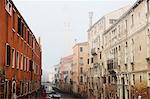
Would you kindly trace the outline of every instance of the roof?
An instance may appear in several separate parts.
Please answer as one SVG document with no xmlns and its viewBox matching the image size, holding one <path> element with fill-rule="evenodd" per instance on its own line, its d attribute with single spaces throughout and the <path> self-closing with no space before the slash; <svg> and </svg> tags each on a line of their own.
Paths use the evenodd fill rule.
<svg viewBox="0 0 150 99">
<path fill-rule="evenodd" d="M 14 9 L 16 10 L 17 14 L 19 14 L 19 15 L 24 23 L 32 34 L 35 39 L 35 40 L 38 44 L 39 48 L 41 49 L 40 45 L 37 40 L 37 39 L 30 28 L 25 20 L 15 5 L 12 0 L 10 0 L 11 3 Z"/>
<path fill-rule="evenodd" d="M 103 16 L 91 26 L 88 30 L 89 31 L 96 25 L 103 19 L 105 19 L 105 15 L 106 16 L 120 10 L 122 10 L 127 7 L 130 7 L 128 6 L 124 6 L 126 7 L 122 7 L 116 10 L 112 11 L 108 13 Z"/>
<path fill-rule="evenodd" d="M 70 56 L 66 56 L 62 58 L 61 59 L 62 64 L 63 63 L 67 63 L 73 61 L 73 55 L 68 55 Z"/>
<path fill-rule="evenodd" d="M 75 48 L 73 47 L 78 46 L 88 44 L 88 42 L 81 42 L 76 44 L 72 47 Z"/>
<path fill-rule="evenodd" d="M 109 31 L 113 28 L 125 17 L 132 12 L 132 9 L 135 9 L 140 3 L 144 1 L 145 0 L 137 0 L 131 8 L 118 19 L 116 23 L 111 26 L 105 31 L 103 35 L 107 34 L 108 32 Z"/>
</svg>

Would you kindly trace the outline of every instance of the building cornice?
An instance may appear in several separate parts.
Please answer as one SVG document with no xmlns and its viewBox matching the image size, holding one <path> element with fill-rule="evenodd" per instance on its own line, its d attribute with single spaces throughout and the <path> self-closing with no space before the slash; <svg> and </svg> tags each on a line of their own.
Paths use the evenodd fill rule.
<svg viewBox="0 0 150 99">
<path fill-rule="evenodd" d="M 37 40 L 37 39 L 30 28 L 25 20 L 22 15 L 17 8 L 13 2 L 13 0 L 10 0 L 11 3 L 13 8 L 15 11 L 20 17 L 23 22 L 31 33 L 32 35 L 35 39 L 35 40 L 37 43 L 40 49 L 41 49 L 40 45 Z"/>
<path fill-rule="evenodd" d="M 103 35 L 105 35 L 113 28 L 121 21 L 134 10 L 140 3 L 144 1 L 145 0 L 137 0 L 131 8 L 118 19 L 116 23 L 111 26 L 105 31 L 104 31 Z"/>
</svg>

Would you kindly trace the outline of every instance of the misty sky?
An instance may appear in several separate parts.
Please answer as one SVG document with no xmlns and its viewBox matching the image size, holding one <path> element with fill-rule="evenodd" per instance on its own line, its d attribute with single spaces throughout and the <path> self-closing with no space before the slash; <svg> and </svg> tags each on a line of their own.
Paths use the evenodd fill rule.
<svg viewBox="0 0 150 99">
<path fill-rule="evenodd" d="M 47 73 L 53 72 L 53 65 L 54 65 L 58 63 L 60 58 L 67 55 L 71 53 L 71 51 L 72 47 L 75 42 L 75 38 L 78 42 L 87 41 L 87 30 L 89 25 L 89 21 L 88 12 L 93 11 L 94 14 L 93 19 L 93 23 L 95 22 L 104 15 L 112 11 L 117 9 L 128 5 L 132 5 L 136 0 L 80 0 L 82 1 L 78 0 L 77 1 L 73 0 L 67 1 L 57 0 L 51 1 L 53 0 L 13 0 L 16 6 L 21 13 L 24 18 L 36 37 L 40 36 L 42 41 L 43 65 L 43 79 L 45 79 L 48 77 Z"/>
</svg>

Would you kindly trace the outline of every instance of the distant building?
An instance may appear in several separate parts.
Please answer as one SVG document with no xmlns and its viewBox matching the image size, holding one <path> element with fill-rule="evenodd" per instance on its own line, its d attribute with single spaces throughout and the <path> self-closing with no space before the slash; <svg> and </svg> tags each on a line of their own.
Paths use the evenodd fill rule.
<svg viewBox="0 0 150 99">
<path fill-rule="evenodd" d="M 58 87 L 60 78 L 60 64 L 56 64 L 58 65 L 54 65 L 54 81 L 57 87 Z"/>
<path fill-rule="evenodd" d="M 13 3 L 12 0 L 1 0 L 0 3 L 0 53 L 0 99 L 11 99 L 16 97 L 21 97 L 36 91 L 40 88 L 42 71 L 42 51 L 40 41 L 41 40 L 37 41 L 37 40 L 29 27 L 23 17 L 17 9 Z"/>
<path fill-rule="evenodd" d="M 71 55 L 61 58 L 60 63 L 60 89 L 67 92 L 71 90 L 71 85 L 70 80 L 71 82 L 71 70 L 73 62 L 73 55 Z"/>
<path fill-rule="evenodd" d="M 83 96 L 87 96 L 87 77 L 86 72 L 87 74 L 89 66 L 88 63 L 88 42 L 81 42 L 83 43 L 78 43 L 74 45 L 73 50 L 73 54 L 65 57 L 63 57 L 60 59 L 60 63 L 54 66 L 55 70 L 55 81 L 56 87 L 63 91 L 71 93 L 76 94 Z"/>
<path fill-rule="evenodd" d="M 54 83 L 54 78 L 55 80 L 54 76 L 54 72 L 51 72 L 47 74 L 49 78 L 48 77 L 48 82 L 53 83 Z"/>
<path fill-rule="evenodd" d="M 85 95 L 86 93 L 86 85 L 85 87 L 86 79 L 86 74 L 85 74 L 87 71 L 89 67 L 88 66 L 88 42 L 80 42 L 82 43 L 78 43 L 74 45 L 73 50 L 73 62 L 72 71 L 72 75 L 73 89 L 72 87 L 73 93 L 78 94 Z"/>
</svg>

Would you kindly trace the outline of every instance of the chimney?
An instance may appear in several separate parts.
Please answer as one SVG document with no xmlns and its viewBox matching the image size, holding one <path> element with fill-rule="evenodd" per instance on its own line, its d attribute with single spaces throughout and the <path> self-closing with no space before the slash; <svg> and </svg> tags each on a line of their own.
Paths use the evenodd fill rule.
<svg viewBox="0 0 150 99">
<path fill-rule="evenodd" d="M 91 28 L 92 24 L 93 16 L 93 12 L 89 12 L 89 28 Z"/>
</svg>

